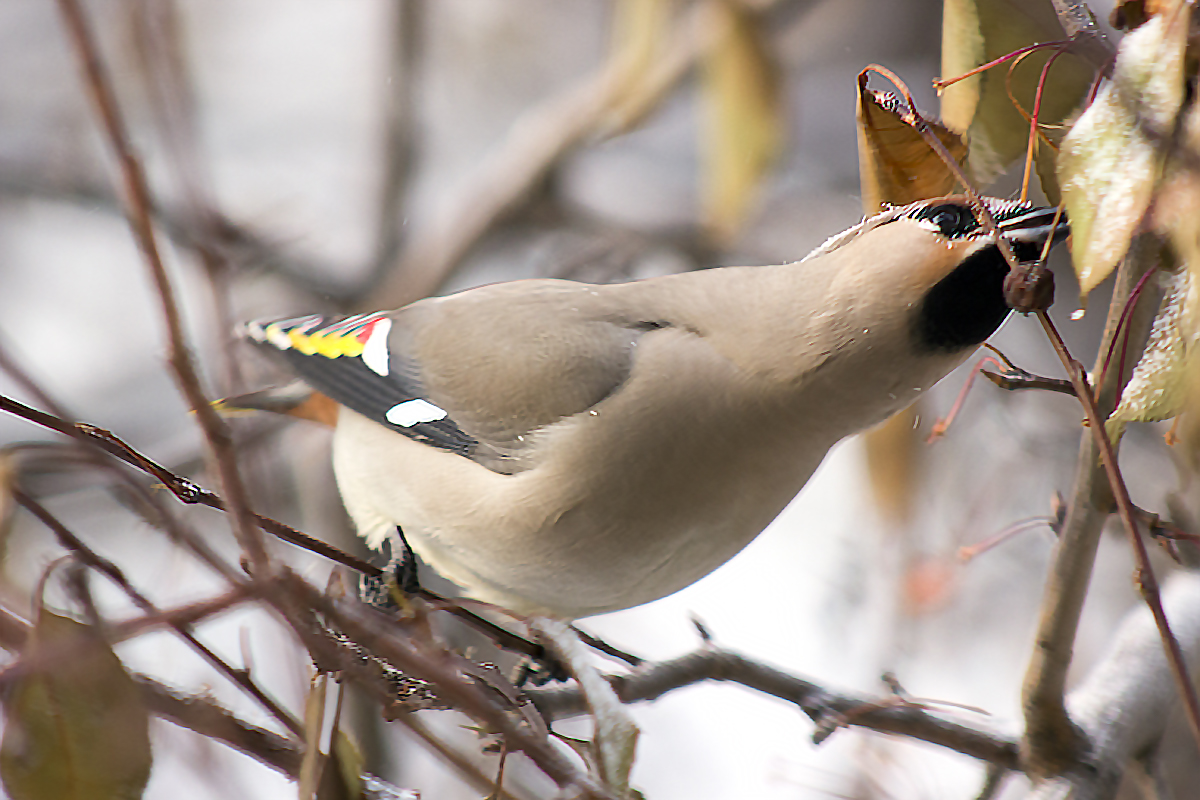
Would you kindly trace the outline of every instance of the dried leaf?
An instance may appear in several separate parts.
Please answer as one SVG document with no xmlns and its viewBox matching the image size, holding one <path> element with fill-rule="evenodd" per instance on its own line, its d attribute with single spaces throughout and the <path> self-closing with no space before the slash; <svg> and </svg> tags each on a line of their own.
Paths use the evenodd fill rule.
<svg viewBox="0 0 1200 800">
<path fill-rule="evenodd" d="M 921 446 L 916 424 L 918 412 L 914 406 L 897 413 L 883 424 L 867 432 L 864 437 L 868 475 L 874 501 L 882 517 L 892 523 L 903 525 L 912 519 L 915 495 L 923 473 L 920 467 Z"/>
<path fill-rule="evenodd" d="M 860 175 L 864 214 L 870 215 L 883 211 L 885 203 L 897 206 L 952 193 L 957 185 L 955 176 L 909 121 L 909 112 L 892 93 L 878 92 L 866 89 L 866 73 L 859 75 L 857 122 Z M 935 121 L 927 121 L 937 136 L 960 164 L 966 159 L 966 146 L 960 136 Z"/>
<path fill-rule="evenodd" d="M 43 609 L 24 647 L 19 664 L 24 671 L 12 682 L 4 699 L 5 727 L 0 750 L 0 776 L 11 800 L 130 800 L 141 797 L 149 776 L 151 760 L 147 710 L 143 706 L 138 688 L 110 647 L 92 628 Z"/>
<path fill-rule="evenodd" d="M 777 68 L 754 18 L 737 0 L 714 3 L 714 13 L 721 17 L 719 40 L 705 53 L 703 94 L 706 110 L 703 209 L 707 227 L 718 241 L 730 240 L 747 215 L 759 184 L 780 149 L 783 138 Z"/>
<path fill-rule="evenodd" d="M 1162 134 L 1171 130 L 1184 96 L 1184 54 L 1187 42 L 1188 8 L 1180 5 L 1176 14 L 1158 15 L 1124 38 L 1118 54 L 1113 79 L 1064 139 L 1059 161 L 1059 175 L 1073 238 L 1072 256 L 1084 296 L 1107 277 L 1127 252 L 1129 243 L 1148 206 L 1164 162 L 1161 148 L 1143 131 L 1147 128 Z"/>
<path fill-rule="evenodd" d="M 17 456 L 13 451 L 6 449 L 0 452 L 0 562 L 3 562 L 7 554 L 7 546 L 16 504 L 12 491 L 16 483 L 18 473 Z"/>
<path fill-rule="evenodd" d="M 951 78 L 1034 43 L 1049 42 L 1066 38 L 1051 4 L 1045 0 L 946 0 L 943 6 L 942 77 Z M 982 183 L 990 182 L 1026 153 L 1030 123 L 1013 105 L 1005 85 L 1009 65 L 1001 65 L 947 87 L 942 94 L 941 114 L 943 122 L 952 129 L 965 134 L 970 152 L 968 165 L 975 178 Z M 1048 75 L 1039 116 L 1042 126 L 1062 123 L 1082 102 L 1092 82 L 1091 70 L 1072 55 L 1064 55 L 1056 60 Z M 1026 57 L 1012 72 L 1012 93 L 1026 111 L 1031 114 L 1042 67 L 1055 50 L 1049 48 Z M 1045 132 L 1053 143 L 1058 136 L 1050 129 Z"/>
<path fill-rule="evenodd" d="M 320 748 L 327 712 L 329 676 L 321 672 L 313 677 L 305 704 L 305 753 L 301 763 L 298 784 L 298 797 L 302 800 L 357 800 L 363 796 L 361 773 L 363 760 L 357 747 L 335 721 L 330 738 L 330 753 L 323 753 Z M 341 692 L 340 688 L 335 685 L 335 692 Z"/>
<path fill-rule="evenodd" d="M 618 82 L 618 90 L 612 101 L 614 117 L 618 120 L 617 127 L 623 129 L 630 125 L 645 105 L 646 81 L 661 53 L 671 19 L 675 0 L 617 0 L 613 14 L 612 41 L 609 62 Z"/>
<path fill-rule="evenodd" d="M 1181 415 L 1178 434 L 1180 450 L 1193 472 L 1200 472 L 1200 369 L 1194 371 L 1188 377 L 1188 383 L 1184 406 Z"/>
</svg>

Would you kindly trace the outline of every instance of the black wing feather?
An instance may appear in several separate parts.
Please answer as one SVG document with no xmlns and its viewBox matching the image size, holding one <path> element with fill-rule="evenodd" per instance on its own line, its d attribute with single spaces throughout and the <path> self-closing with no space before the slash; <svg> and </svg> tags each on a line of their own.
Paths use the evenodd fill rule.
<svg viewBox="0 0 1200 800">
<path fill-rule="evenodd" d="M 409 401 L 425 399 L 416 371 L 397 354 L 389 354 L 387 361 L 390 368 L 383 374 L 372 368 L 349 339 L 361 340 L 371 332 L 373 325 L 385 319 L 385 315 L 376 314 L 358 317 L 340 318 L 314 316 L 247 324 L 247 331 L 252 342 L 283 357 L 294 372 L 312 388 L 382 425 L 423 443 L 467 457 L 473 454 L 478 444 L 476 439 L 465 432 L 449 417 L 407 425 L 396 424 L 388 419 L 389 411 Z M 317 340 L 334 343 L 314 351 L 312 347 L 296 346 Z M 348 351 L 334 355 L 328 354 L 340 349 Z M 350 345 L 339 349 L 338 341 Z"/>
</svg>

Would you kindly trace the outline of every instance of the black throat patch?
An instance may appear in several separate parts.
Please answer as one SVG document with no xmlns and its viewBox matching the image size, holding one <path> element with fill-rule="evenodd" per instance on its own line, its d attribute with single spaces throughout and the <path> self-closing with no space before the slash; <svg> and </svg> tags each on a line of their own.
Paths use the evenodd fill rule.
<svg viewBox="0 0 1200 800">
<path fill-rule="evenodd" d="M 949 352 L 979 345 L 1001 325 L 1010 311 L 1003 294 L 1003 281 L 1009 269 L 997 247 L 990 245 L 971 255 L 931 289 L 920 304 L 914 323 L 914 336 L 917 347 L 926 351 Z"/>
</svg>

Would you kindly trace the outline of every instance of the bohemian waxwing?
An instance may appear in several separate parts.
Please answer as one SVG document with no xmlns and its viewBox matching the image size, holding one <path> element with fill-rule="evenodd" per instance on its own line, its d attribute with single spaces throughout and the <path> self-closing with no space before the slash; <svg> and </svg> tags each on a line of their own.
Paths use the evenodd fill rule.
<svg viewBox="0 0 1200 800">
<path fill-rule="evenodd" d="M 405 555 L 409 544 L 427 564 L 475 598 L 519 611 L 576 618 L 635 606 L 671 594 L 711 572 L 745 547 L 798 493 L 833 444 L 898 412 L 953 369 L 999 327 L 1009 313 L 1001 288 L 1009 267 L 963 197 L 948 197 L 888 210 L 832 238 L 800 262 L 774 266 L 717 268 L 620 284 L 593 285 L 560 280 L 520 280 L 422 300 L 399 310 L 342 318 L 311 316 L 247 325 L 250 339 L 282 356 L 305 383 L 340 404 L 332 449 L 338 487 L 359 533 L 376 549 L 389 539 Z M 1036 260 L 1047 237 L 1066 238 L 1064 224 L 1051 231 L 1054 210 L 986 198 L 1002 234 L 1021 260 Z"/>
</svg>

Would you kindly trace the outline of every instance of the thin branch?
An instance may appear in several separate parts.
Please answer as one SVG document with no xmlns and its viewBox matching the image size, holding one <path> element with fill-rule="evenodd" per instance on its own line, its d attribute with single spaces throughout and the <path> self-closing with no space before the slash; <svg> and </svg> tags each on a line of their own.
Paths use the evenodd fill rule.
<svg viewBox="0 0 1200 800">
<path fill-rule="evenodd" d="M 522 751 L 548 776 L 560 786 L 578 790 L 591 797 L 608 798 L 614 797 L 589 776 L 581 772 L 543 736 L 536 736 L 532 727 L 516 721 L 515 709 L 501 705 L 494 687 L 481 685 L 478 680 L 469 680 L 467 676 L 477 677 L 477 670 L 468 662 L 443 649 L 434 650 L 428 646 L 429 637 L 406 635 L 395 620 L 389 620 L 362 604 L 340 602 L 325 596 L 290 571 L 283 571 L 276 580 L 280 591 L 280 607 L 295 632 L 317 653 L 328 647 L 323 634 L 317 633 L 308 617 L 315 612 L 361 647 L 411 676 L 431 684 L 439 698 L 503 736 L 510 751 Z"/>
<path fill-rule="evenodd" d="M 645 664 L 625 675 L 610 678 L 620 699 L 626 703 L 653 700 L 672 690 L 708 680 L 734 682 L 797 705 L 818 725 L 818 738 L 825 738 L 832 729 L 846 725 L 919 739 L 1010 769 L 1018 768 L 1016 742 L 999 734 L 938 717 L 915 705 L 895 702 L 894 698 L 874 698 L 837 692 L 727 650 L 707 647 L 671 661 Z M 573 686 L 526 689 L 526 693 L 547 717 L 559 718 L 583 713 L 586 709 L 581 693 Z"/>
<path fill-rule="evenodd" d="M 247 723 L 220 706 L 208 697 L 182 694 L 153 679 L 143 675 L 133 675 L 147 707 L 156 714 L 207 738 L 219 741 L 293 778 L 297 777 L 302 753 L 301 746 L 294 741 L 271 731 Z"/>
<path fill-rule="evenodd" d="M 84 423 L 71 423 L 0 395 L 0 410 L 94 446 L 157 479 L 179 500 L 186 504 L 198 504 L 224 512 L 227 506 L 221 497 L 174 473 L 138 452 L 107 430 Z M 276 520 L 253 513 L 252 518 L 261 529 L 285 541 L 355 570 L 364 575 L 378 577 L 384 573 L 380 568 Z M 420 595 L 486 634 L 502 646 L 535 658 L 545 658 L 544 648 L 439 595 L 423 589 Z"/>
<path fill-rule="evenodd" d="M 986 770 L 984 783 L 979 792 L 976 796 L 975 800 L 995 800 L 1003 786 L 1011 771 L 991 763 Z"/>
<path fill-rule="evenodd" d="M 138 452 L 112 433 L 102 428 L 84 423 L 72 423 L 20 403 L 0 394 L 0 411 L 4 411 L 93 446 L 159 480 L 181 503 L 202 505 L 220 511 L 227 510 L 226 503 L 221 497 L 174 473 Z M 380 568 L 271 518 L 252 513 L 252 518 L 261 529 L 283 540 L 368 575 L 381 575 Z"/>
<path fill-rule="evenodd" d="M 252 680 L 248 670 L 234 668 L 196 638 L 189 625 L 163 616 L 162 612 L 142 593 L 133 586 L 115 564 L 99 555 L 33 498 L 18 488 L 13 488 L 13 494 L 18 503 L 27 509 L 54 533 L 61 546 L 76 554 L 81 562 L 105 575 L 114 583 L 145 613 L 162 618 L 190 646 L 207 662 L 250 696 L 296 736 L 303 736 L 303 726 Z M 234 588 L 248 594 L 250 587 L 243 585 Z"/>
<path fill-rule="evenodd" d="M 150 611 L 142 616 L 109 624 L 113 642 L 121 642 L 139 636 L 152 629 L 163 627 L 190 627 L 222 613 L 244 602 L 254 599 L 247 587 L 235 587 L 223 594 L 212 598 L 172 608 Z"/>
<path fill-rule="evenodd" d="M 522 203 L 568 155 L 598 137 L 614 133 L 632 114 L 626 104 L 632 91 L 640 91 L 632 116 L 643 114 L 672 87 L 682 81 L 699 58 L 721 35 L 727 16 L 711 13 L 713 0 L 703 0 L 687 10 L 665 44 L 657 64 L 649 70 L 642 85 L 632 85 L 623 64 L 610 62 L 529 112 L 514 124 L 507 139 L 494 149 L 449 206 L 415 234 L 379 284 L 360 300 L 374 307 L 399 307 L 433 293 L 477 246 L 479 242 Z M 755 12 L 766 13 L 790 6 L 805 9 L 813 4 L 812 0 L 767 0 L 756 5 Z"/>
<path fill-rule="evenodd" d="M 267 572 L 269 564 L 262 536 L 252 518 L 244 485 L 239 474 L 233 443 L 226 427 L 206 398 L 187 342 L 174 291 L 160 254 L 151 218 L 151 195 L 139 160 L 135 155 L 109 79 L 100 58 L 99 50 L 78 0 L 57 0 L 72 44 L 83 70 L 85 86 L 120 168 L 131 228 L 157 291 L 169 342 L 169 362 L 181 390 L 195 414 L 213 455 L 220 482 L 228 499 L 235 534 L 256 572 Z"/>
<path fill-rule="evenodd" d="M 388 57 L 384 79 L 383 158 L 374 262 L 369 272 L 373 283 L 383 276 L 394 262 L 402 244 L 404 208 L 416 160 L 417 109 L 415 101 L 426 7 L 425 0 L 396 0 L 385 13 L 389 15 L 387 35 Z"/>
<path fill-rule="evenodd" d="M 182 694 L 146 676 L 136 674 L 132 677 L 138 685 L 147 708 L 160 717 L 209 739 L 220 742 L 274 769 L 293 780 L 298 778 L 303 752 L 300 745 L 276 733 L 245 722 L 207 697 Z M 387 800 L 391 798 L 412 796 L 369 773 L 361 773 L 364 800 Z"/>
<path fill-rule="evenodd" d="M 229 286 L 230 262 L 215 245 L 220 224 L 213 192 L 201 164 L 195 91 L 188 67 L 185 37 L 177 0 L 140 0 L 128 7 L 134 49 L 146 88 L 153 120 L 169 157 L 168 162 L 175 174 L 188 224 L 196 233 L 196 251 L 210 285 L 214 318 L 211 334 L 215 339 L 221 377 L 220 388 L 225 396 L 240 391 L 241 383 L 238 362 L 232 355 L 235 330 Z"/>
</svg>

